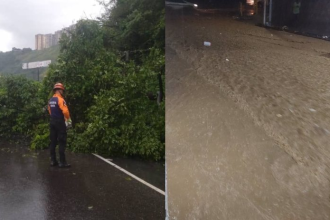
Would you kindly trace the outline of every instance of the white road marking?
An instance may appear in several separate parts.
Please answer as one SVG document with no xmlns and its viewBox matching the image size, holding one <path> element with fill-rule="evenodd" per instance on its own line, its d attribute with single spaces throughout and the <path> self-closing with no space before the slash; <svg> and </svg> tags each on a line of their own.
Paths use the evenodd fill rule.
<svg viewBox="0 0 330 220">
<path fill-rule="evenodd" d="M 129 172 L 117 165 L 111 162 L 107 159 L 106 159 L 101 156 L 97 154 L 92 154 L 95 156 L 107 163 L 113 166 L 123 172 L 140 182 L 149 187 L 153 189 L 159 193 L 165 196 L 165 192 L 154 186 L 148 183 L 140 178 Z"/>
</svg>

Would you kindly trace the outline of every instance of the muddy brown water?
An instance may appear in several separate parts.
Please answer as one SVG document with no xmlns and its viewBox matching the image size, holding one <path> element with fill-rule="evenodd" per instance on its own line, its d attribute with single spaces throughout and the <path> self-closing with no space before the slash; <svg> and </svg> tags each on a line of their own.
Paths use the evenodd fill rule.
<svg viewBox="0 0 330 220">
<path fill-rule="evenodd" d="M 194 14 L 166 13 L 166 141 L 167 147 L 166 156 L 167 164 L 170 219 L 329 219 L 330 213 L 329 165 L 330 105 L 330 89 L 329 59 L 320 55 L 330 52 L 330 43 L 325 41 L 257 27 L 247 23 L 235 21 L 230 17 L 217 14 L 203 16 Z M 211 42 L 211 46 L 206 48 L 203 44 L 204 40 Z"/>
</svg>

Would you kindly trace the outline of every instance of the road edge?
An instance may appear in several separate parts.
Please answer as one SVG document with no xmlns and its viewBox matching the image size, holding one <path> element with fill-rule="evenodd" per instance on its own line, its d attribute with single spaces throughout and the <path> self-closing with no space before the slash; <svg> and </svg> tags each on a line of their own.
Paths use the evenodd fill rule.
<svg viewBox="0 0 330 220">
<path fill-rule="evenodd" d="M 158 188 L 145 181 L 131 173 L 119 166 L 113 163 L 108 160 L 97 154 L 91 153 L 95 156 L 100 159 L 116 168 L 121 171 L 130 176 L 136 180 L 147 186 L 152 189 L 165 196 L 165 192 Z"/>
</svg>

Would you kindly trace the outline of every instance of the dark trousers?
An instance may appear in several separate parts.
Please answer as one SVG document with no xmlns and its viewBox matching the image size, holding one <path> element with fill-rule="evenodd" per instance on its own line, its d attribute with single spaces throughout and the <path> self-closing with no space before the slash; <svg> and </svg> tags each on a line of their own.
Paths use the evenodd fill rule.
<svg viewBox="0 0 330 220">
<path fill-rule="evenodd" d="M 293 16 L 291 22 L 291 26 L 294 27 L 298 27 L 299 25 L 298 26 L 299 18 L 299 14 L 293 14 Z"/>
<path fill-rule="evenodd" d="M 57 119 L 51 118 L 50 123 L 50 142 L 51 140 L 50 149 L 51 162 L 56 162 L 56 153 L 55 148 L 56 150 L 56 145 L 59 144 L 59 149 L 60 163 L 66 163 L 65 154 L 66 142 L 67 136 L 66 127 L 64 119 Z"/>
</svg>

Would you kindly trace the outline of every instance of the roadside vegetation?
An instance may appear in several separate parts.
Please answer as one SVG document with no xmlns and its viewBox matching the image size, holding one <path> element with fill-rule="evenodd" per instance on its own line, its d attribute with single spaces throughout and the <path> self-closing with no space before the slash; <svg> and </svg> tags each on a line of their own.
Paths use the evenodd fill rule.
<svg viewBox="0 0 330 220">
<path fill-rule="evenodd" d="M 104 14 L 96 20 L 81 20 L 77 22 L 76 29 L 61 38 L 58 58 L 55 63 L 51 64 L 42 82 L 33 81 L 21 76 L 0 76 L 0 136 L 8 138 L 18 134 L 31 137 L 31 149 L 43 149 L 48 147 L 49 142 L 48 113 L 43 109 L 51 95 L 52 86 L 57 82 L 62 82 L 66 88 L 65 98 L 69 107 L 74 128 L 68 131 L 68 147 L 75 152 L 94 152 L 106 155 L 119 155 L 136 156 L 147 159 L 160 160 L 164 159 L 165 151 L 165 117 L 164 88 L 165 68 L 164 49 L 165 45 L 164 2 L 151 0 L 112 0 L 107 3 L 102 3 L 105 9 Z"/>
</svg>

